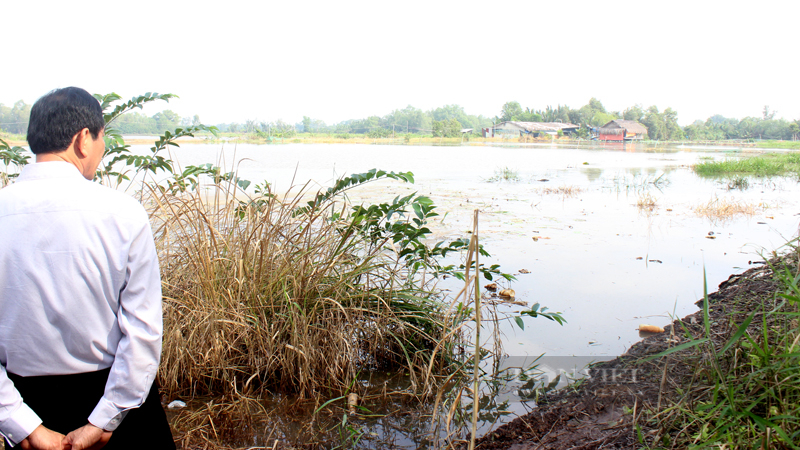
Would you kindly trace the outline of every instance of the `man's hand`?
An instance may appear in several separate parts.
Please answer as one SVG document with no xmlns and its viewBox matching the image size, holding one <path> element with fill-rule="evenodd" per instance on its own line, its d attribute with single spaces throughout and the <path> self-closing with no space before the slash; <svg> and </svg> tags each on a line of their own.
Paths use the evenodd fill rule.
<svg viewBox="0 0 800 450">
<path fill-rule="evenodd" d="M 40 424 L 27 438 L 20 442 L 20 447 L 24 450 L 29 450 L 33 449 L 38 450 L 58 450 L 62 449 L 62 439 L 64 439 L 64 435 L 49 429 Z"/>
<path fill-rule="evenodd" d="M 94 450 L 99 450 L 108 442 L 112 435 L 112 432 L 101 429 L 89 423 L 78 429 L 71 432 L 63 439 L 62 443 L 65 450 L 81 450 L 85 449 Z"/>
</svg>

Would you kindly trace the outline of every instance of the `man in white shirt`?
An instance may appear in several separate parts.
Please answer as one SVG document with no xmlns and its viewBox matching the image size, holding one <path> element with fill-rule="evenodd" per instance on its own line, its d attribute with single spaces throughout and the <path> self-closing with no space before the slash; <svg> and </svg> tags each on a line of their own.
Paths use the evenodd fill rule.
<svg viewBox="0 0 800 450">
<path fill-rule="evenodd" d="M 10 444 L 28 448 L 56 449 L 109 448 L 175 448 L 154 381 L 160 357 L 162 336 L 161 287 L 157 256 L 146 211 L 134 198 L 91 181 L 104 154 L 104 123 L 101 105 L 87 92 L 78 88 L 63 88 L 45 95 L 33 105 L 28 130 L 28 142 L 37 162 L 24 167 L 16 182 L 0 190 L 0 432 Z"/>
</svg>

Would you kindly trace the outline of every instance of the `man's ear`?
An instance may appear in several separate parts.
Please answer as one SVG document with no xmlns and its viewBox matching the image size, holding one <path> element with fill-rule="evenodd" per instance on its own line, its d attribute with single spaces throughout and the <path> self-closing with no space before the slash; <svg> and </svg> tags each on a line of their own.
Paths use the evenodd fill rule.
<svg viewBox="0 0 800 450">
<path fill-rule="evenodd" d="M 84 128 L 76 134 L 74 138 L 74 144 L 75 152 L 79 157 L 84 158 L 88 156 L 89 145 L 91 144 L 92 140 L 91 133 L 88 128 Z"/>
</svg>

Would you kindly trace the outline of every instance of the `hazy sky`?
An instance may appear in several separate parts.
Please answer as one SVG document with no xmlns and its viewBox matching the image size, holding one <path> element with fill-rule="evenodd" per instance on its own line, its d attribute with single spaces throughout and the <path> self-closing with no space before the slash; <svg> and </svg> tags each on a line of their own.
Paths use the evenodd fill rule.
<svg viewBox="0 0 800 450">
<path fill-rule="evenodd" d="M 187 117 L 197 113 L 205 124 L 249 120 L 299 122 L 304 114 L 330 123 L 386 113 L 410 105 L 426 110 L 447 104 L 461 104 L 469 114 L 497 115 L 507 100 L 536 109 L 560 103 L 578 108 L 595 96 L 610 110 L 620 110 L 637 103 L 677 109 L 681 125 L 719 113 L 729 117 L 760 116 L 765 104 L 778 111 L 777 117 L 800 120 L 800 90 L 798 84 L 797 22 L 800 1 L 545 1 L 288 1 L 68 1 L 4 0 L 2 5 L 3 65 L 0 75 L 0 102 L 9 105 L 21 99 L 31 103 L 52 88 L 77 85 L 93 93 L 117 92 L 125 98 L 150 91 L 180 95 L 165 107 Z M 164 107 L 150 107 L 143 111 L 150 116 Z"/>
</svg>

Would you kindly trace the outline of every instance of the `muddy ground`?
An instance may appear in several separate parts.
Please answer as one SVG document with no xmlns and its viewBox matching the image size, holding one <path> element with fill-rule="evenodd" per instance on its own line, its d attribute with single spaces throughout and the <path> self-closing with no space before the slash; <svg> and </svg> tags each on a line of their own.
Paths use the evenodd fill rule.
<svg viewBox="0 0 800 450">
<path fill-rule="evenodd" d="M 630 449 L 643 448 L 642 441 L 649 443 L 657 442 L 665 434 L 674 434 L 680 431 L 664 429 L 652 418 L 692 383 L 696 383 L 697 350 L 683 350 L 649 362 L 639 362 L 644 358 L 654 355 L 694 338 L 704 337 L 702 299 L 697 303 L 701 310 L 665 327 L 665 332 L 647 337 L 633 346 L 623 355 L 613 360 L 595 365 L 591 370 L 591 377 L 580 384 L 549 395 L 535 410 L 489 433 L 477 441 L 476 449 L 542 450 L 547 449 L 598 449 L 603 448 Z M 768 264 L 759 264 L 740 275 L 734 275 L 720 285 L 717 291 L 709 295 L 709 312 L 712 342 L 724 343 L 750 311 L 770 309 L 776 303 L 775 294 L 781 288 Z M 796 274 L 797 260 L 795 255 L 784 259 L 772 259 L 775 266 L 788 261 Z M 758 331 L 762 321 L 753 320 L 751 333 Z"/>
</svg>

